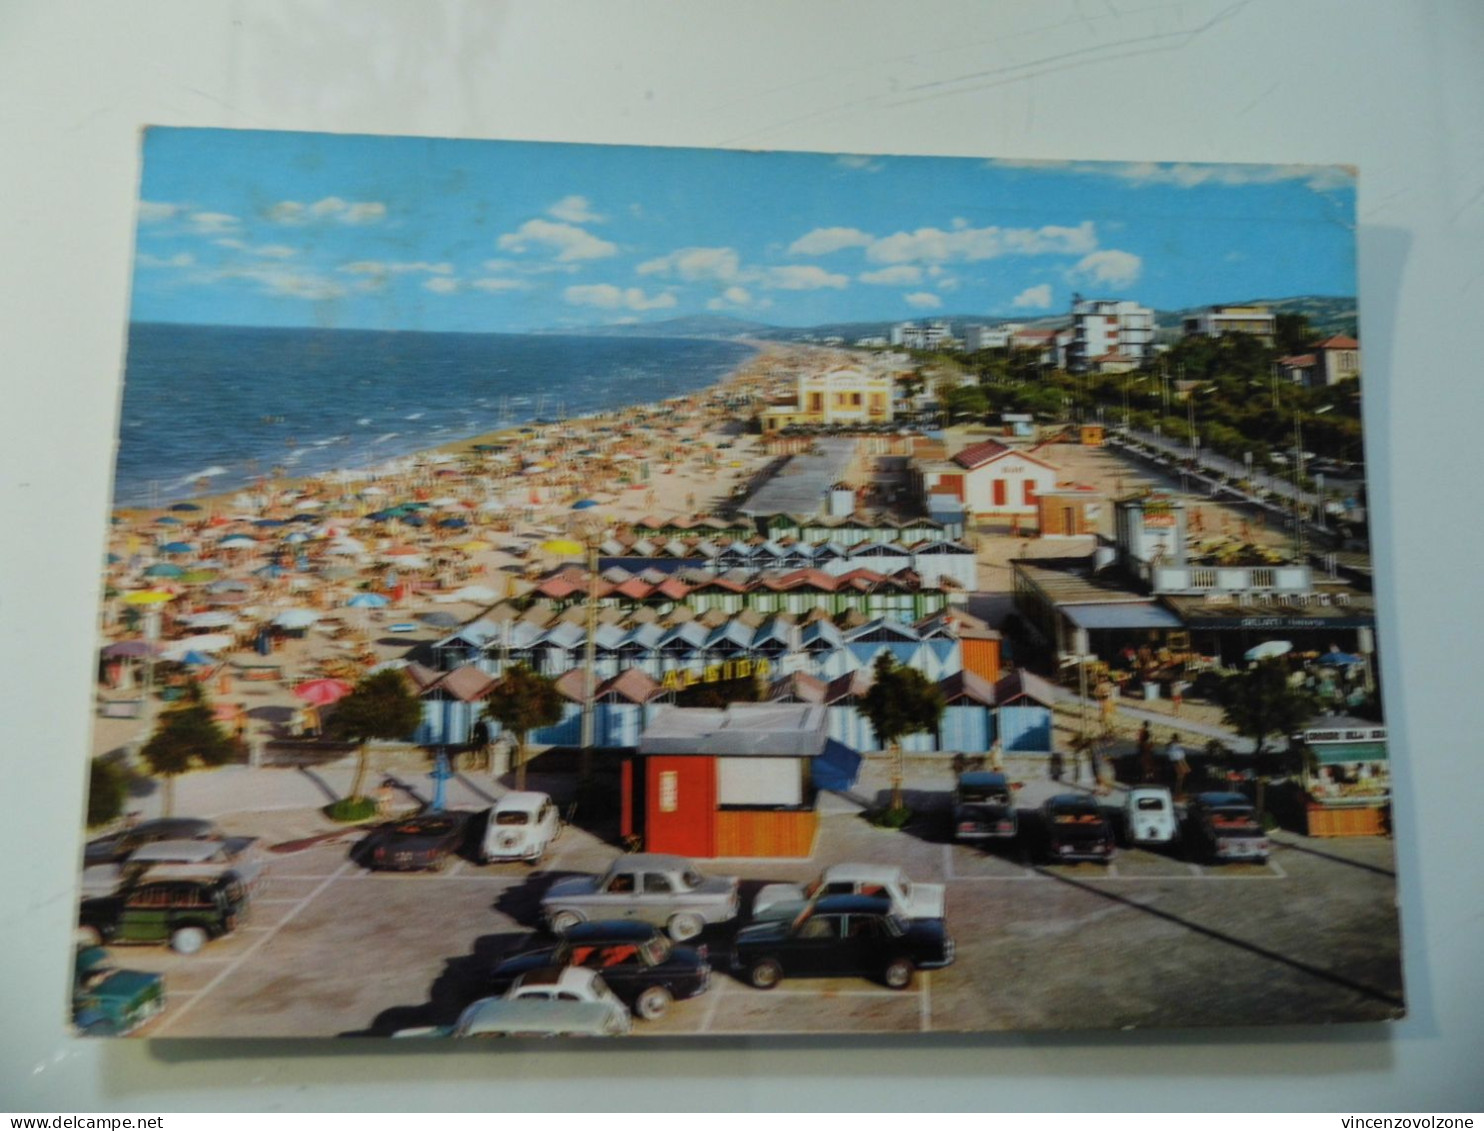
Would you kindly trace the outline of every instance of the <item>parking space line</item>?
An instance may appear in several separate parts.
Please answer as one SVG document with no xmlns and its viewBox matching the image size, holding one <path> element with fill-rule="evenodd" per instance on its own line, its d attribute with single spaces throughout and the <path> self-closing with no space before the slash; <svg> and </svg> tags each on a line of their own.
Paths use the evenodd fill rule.
<svg viewBox="0 0 1484 1131">
<path fill-rule="evenodd" d="M 446 878 L 454 878 L 459 876 L 466 866 L 466 862 L 461 857 L 450 870 L 446 874 Z"/>
<path fill-rule="evenodd" d="M 266 933 L 231 961 L 176 1012 L 167 1012 L 162 1019 L 157 1035 L 176 1023 L 198 1002 L 203 999 L 270 940 L 278 930 L 285 926 L 343 873 L 354 866 L 348 860 L 339 870 L 326 878 L 279 922 L 275 928 L 256 928 Z"/>
<path fill-rule="evenodd" d="M 1275 860 L 1269 859 L 1266 866 L 1275 873 L 1277 878 L 1287 879 L 1287 874 Z"/>
<path fill-rule="evenodd" d="M 1203 875 L 1203 868 L 1198 864 L 1192 862 L 1187 865 L 1192 876 L 1198 878 Z"/>
<path fill-rule="evenodd" d="M 821 989 L 823 990 L 773 988 L 765 990 L 756 990 L 756 994 L 774 997 L 804 997 L 817 998 L 826 997 L 875 997 L 902 998 L 907 997 L 901 991 L 888 989 L 866 990 Z"/>
<path fill-rule="evenodd" d="M 1119 878 L 1119 874 L 1117 870 L 1117 865 L 1113 862 L 1109 862 L 1105 867 L 1105 872 L 1104 874 L 1106 878 Z"/>
<path fill-rule="evenodd" d="M 943 868 L 944 880 L 951 881 L 956 878 L 952 864 L 952 845 L 946 843 L 942 846 Z"/>
<path fill-rule="evenodd" d="M 714 978 L 706 996 L 710 998 L 703 1013 L 701 1024 L 698 1031 L 702 1033 L 709 1033 L 719 1006 L 719 1000 L 725 989 L 726 983 L 718 978 Z"/>
</svg>

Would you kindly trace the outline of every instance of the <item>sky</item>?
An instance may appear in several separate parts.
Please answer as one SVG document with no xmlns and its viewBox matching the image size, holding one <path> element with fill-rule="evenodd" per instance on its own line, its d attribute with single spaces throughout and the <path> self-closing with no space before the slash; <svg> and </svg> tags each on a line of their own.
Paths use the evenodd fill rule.
<svg viewBox="0 0 1484 1131">
<path fill-rule="evenodd" d="M 966 315 L 992 322 L 1065 313 L 1073 297 L 1131 299 L 1160 310 L 1303 295 L 1354 295 L 1355 178 L 1341 167 L 1024 161 L 635 147 L 152 127 L 145 136 L 131 313 L 133 321 L 431 331 L 516 332 L 720 314 L 782 326 Z"/>
</svg>

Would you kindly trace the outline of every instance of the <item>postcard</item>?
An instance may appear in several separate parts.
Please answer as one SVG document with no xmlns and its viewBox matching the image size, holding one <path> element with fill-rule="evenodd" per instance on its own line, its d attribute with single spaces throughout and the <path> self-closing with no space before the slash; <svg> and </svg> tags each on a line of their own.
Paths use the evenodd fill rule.
<svg viewBox="0 0 1484 1131">
<path fill-rule="evenodd" d="M 78 1034 L 153 1037 L 507 1037 L 969 1032 L 1375 1022 L 1405 1013 L 1366 480 L 1354 233 L 1356 174 L 1348 168 L 869 156 L 162 128 L 145 132 L 127 348 L 100 619 L 71 1019 Z"/>
</svg>

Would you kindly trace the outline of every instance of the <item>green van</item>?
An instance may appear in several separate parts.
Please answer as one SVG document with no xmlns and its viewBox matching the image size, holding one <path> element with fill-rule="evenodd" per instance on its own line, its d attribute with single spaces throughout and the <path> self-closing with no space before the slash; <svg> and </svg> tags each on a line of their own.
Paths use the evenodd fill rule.
<svg viewBox="0 0 1484 1131">
<path fill-rule="evenodd" d="M 167 943 L 179 954 L 195 954 L 209 941 L 234 931 L 247 913 L 249 895 L 240 875 L 228 869 L 210 878 L 143 880 L 110 895 L 82 900 L 79 920 L 81 940 L 87 943 Z"/>
</svg>

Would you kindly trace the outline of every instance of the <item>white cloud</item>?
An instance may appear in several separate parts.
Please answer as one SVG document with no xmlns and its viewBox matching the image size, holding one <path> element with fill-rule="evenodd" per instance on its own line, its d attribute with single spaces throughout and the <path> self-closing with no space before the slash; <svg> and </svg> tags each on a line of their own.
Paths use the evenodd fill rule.
<svg viewBox="0 0 1484 1131">
<path fill-rule="evenodd" d="M 497 292 L 529 289 L 529 284 L 521 280 L 506 278 L 480 278 L 472 280 L 469 285 L 483 291 L 492 293 Z"/>
<path fill-rule="evenodd" d="M 534 249 L 554 251 L 557 262 L 570 262 L 602 258 L 616 254 L 618 249 L 615 244 L 601 239 L 576 226 L 539 219 L 531 219 L 514 232 L 501 235 L 497 242 L 499 249 L 521 253 Z"/>
<path fill-rule="evenodd" d="M 1050 284 L 1041 284 L 1029 287 L 1019 293 L 1012 301 L 1011 305 L 1015 308 L 1048 309 L 1052 303 L 1052 288 Z"/>
<path fill-rule="evenodd" d="M 188 252 L 182 252 L 169 257 L 160 257 L 145 253 L 139 253 L 136 257 L 137 266 L 151 268 L 182 268 L 194 266 L 195 262 L 194 256 Z"/>
<path fill-rule="evenodd" d="M 196 233 L 201 234 L 213 234 L 235 230 L 240 223 L 239 218 L 234 215 L 224 213 L 199 211 L 189 214 L 188 220 Z"/>
<path fill-rule="evenodd" d="M 877 172 L 884 168 L 884 164 L 875 158 L 863 155 L 852 155 L 844 154 L 836 157 L 835 163 L 845 168 L 869 172 Z"/>
<path fill-rule="evenodd" d="M 320 300 L 343 297 L 346 292 L 338 283 L 314 273 L 266 272 L 258 279 L 270 293 L 290 297 Z"/>
<path fill-rule="evenodd" d="M 281 244 L 251 245 L 242 240 L 231 237 L 227 237 L 213 241 L 218 246 L 240 251 L 263 258 L 276 259 L 288 259 L 297 255 L 297 249 L 290 246 Z"/>
<path fill-rule="evenodd" d="M 1312 190 L 1322 192 L 1355 188 L 1355 172 L 1344 166 L 1282 165 L 1203 163 L 1109 162 L 1081 162 L 1042 160 L 988 161 L 989 167 L 1034 169 L 1113 178 L 1137 185 L 1165 185 L 1187 188 L 1210 184 L 1225 186 L 1272 184 L 1288 181 L 1302 181 Z"/>
<path fill-rule="evenodd" d="M 791 255 L 822 255 L 852 247 L 866 247 L 874 242 L 875 237 L 859 229 L 847 227 L 816 228 L 794 241 L 787 250 Z"/>
<path fill-rule="evenodd" d="M 378 202 L 351 202 L 337 196 L 329 196 L 307 205 L 297 201 L 287 200 L 276 203 L 268 211 L 268 219 L 278 223 L 293 226 L 297 226 L 317 221 L 332 221 L 354 226 L 378 222 L 385 217 L 387 210 L 385 204 Z"/>
<path fill-rule="evenodd" d="M 458 279 L 440 275 L 436 275 L 424 280 L 422 284 L 423 288 L 435 294 L 451 294 L 457 292 L 461 285 Z"/>
<path fill-rule="evenodd" d="M 875 241 L 866 251 L 867 258 L 873 262 L 893 264 L 917 262 L 930 263 L 982 261 L 1008 255 L 1085 254 L 1097 247 L 1095 227 L 1090 220 L 1075 227 L 1049 225 L 1038 228 L 965 227 L 948 230 L 927 227 L 911 232 L 899 232 Z"/>
<path fill-rule="evenodd" d="M 731 247 L 688 247 L 676 250 L 666 255 L 643 262 L 636 267 L 636 274 L 643 275 L 675 276 L 685 281 L 699 281 L 706 280 L 729 283 L 743 278 L 739 254 Z"/>
<path fill-rule="evenodd" d="M 765 297 L 755 297 L 745 288 L 738 286 L 732 286 L 725 289 L 721 295 L 708 300 L 706 305 L 708 309 L 716 311 L 734 309 L 762 310 L 772 306 L 772 299 Z"/>
<path fill-rule="evenodd" d="M 849 284 L 849 278 L 842 274 L 832 273 L 813 265 L 781 266 L 768 268 L 762 279 L 766 286 L 785 290 L 811 290 L 824 288 L 845 289 Z"/>
<path fill-rule="evenodd" d="M 339 268 L 342 273 L 382 277 L 403 274 L 427 274 L 441 276 L 453 275 L 453 265 L 447 262 L 362 260 L 349 263 Z"/>
<path fill-rule="evenodd" d="M 942 304 L 941 299 L 935 294 L 928 292 L 915 292 L 903 295 L 904 301 L 912 307 L 925 309 L 940 308 Z"/>
<path fill-rule="evenodd" d="M 857 275 L 858 282 L 876 285 L 915 285 L 922 281 L 923 272 L 919 267 L 908 265 L 897 265 Z"/>
<path fill-rule="evenodd" d="M 547 209 L 548 214 L 560 220 L 575 224 L 602 222 L 605 218 L 592 210 L 586 197 L 574 194 L 565 197 Z"/>
<path fill-rule="evenodd" d="M 1142 258 L 1132 253 L 1115 249 L 1106 249 L 1094 252 L 1082 258 L 1067 274 L 1069 281 L 1078 281 L 1120 287 L 1132 284 L 1141 276 Z"/>
<path fill-rule="evenodd" d="M 140 201 L 138 208 L 138 219 L 140 224 L 151 224 L 163 222 L 172 219 L 182 211 L 182 205 L 164 202 Z"/>
<path fill-rule="evenodd" d="M 675 296 L 667 291 L 650 296 L 638 287 L 622 288 L 610 284 L 571 285 L 563 291 L 563 297 L 569 304 L 607 309 L 625 309 L 635 311 L 670 308 L 676 305 Z"/>
</svg>

